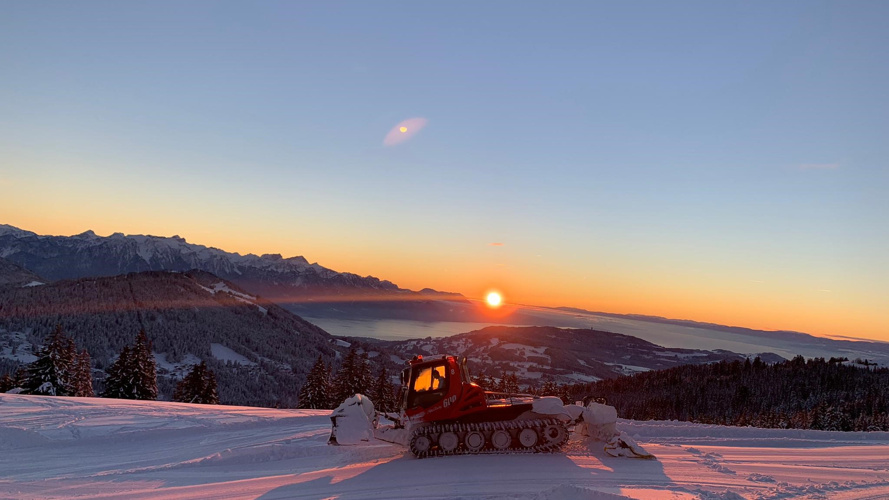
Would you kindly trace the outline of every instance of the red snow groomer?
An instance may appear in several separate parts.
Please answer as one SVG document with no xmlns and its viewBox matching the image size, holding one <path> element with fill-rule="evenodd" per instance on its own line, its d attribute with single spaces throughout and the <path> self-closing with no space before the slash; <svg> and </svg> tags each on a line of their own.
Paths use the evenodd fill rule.
<svg viewBox="0 0 889 500">
<path fill-rule="evenodd" d="M 410 429 L 409 448 L 416 457 L 456 454 L 542 452 L 557 450 L 568 440 L 569 432 L 565 422 L 553 416 L 534 412 L 534 395 L 487 392 L 472 382 L 465 357 L 443 356 L 427 359 L 417 355 L 401 373 L 402 388 L 400 398 L 402 424 Z"/>
</svg>

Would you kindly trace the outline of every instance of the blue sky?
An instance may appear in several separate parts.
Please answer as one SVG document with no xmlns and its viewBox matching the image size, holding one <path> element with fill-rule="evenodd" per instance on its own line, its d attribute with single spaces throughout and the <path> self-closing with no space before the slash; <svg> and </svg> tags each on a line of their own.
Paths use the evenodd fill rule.
<svg viewBox="0 0 889 500">
<path fill-rule="evenodd" d="M 173 235 L 239 252 L 299 254 L 334 269 L 379 276 L 410 288 L 434 287 L 480 297 L 487 287 L 498 287 L 515 302 L 670 316 L 752 326 L 889 339 L 889 224 L 887 157 L 889 45 L 886 2 L 565 2 L 554 5 L 510 2 L 403 3 L 315 2 L 6 3 L 0 15 L 0 177 L 2 221 L 42 233 L 71 234 L 86 230 Z M 401 145 L 383 147 L 383 136 L 400 121 L 418 116 L 429 121 L 425 128 Z"/>
</svg>

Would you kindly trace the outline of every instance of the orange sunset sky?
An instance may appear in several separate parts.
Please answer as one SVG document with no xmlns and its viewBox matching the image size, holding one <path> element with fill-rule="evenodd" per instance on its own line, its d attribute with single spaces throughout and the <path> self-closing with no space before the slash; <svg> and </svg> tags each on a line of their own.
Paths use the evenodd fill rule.
<svg viewBox="0 0 889 500">
<path fill-rule="evenodd" d="M 164 6 L 21 3 L 7 6 L 0 20 L 0 58 L 6 70 L 0 86 L 0 222 L 41 234 L 70 235 L 87 231 L 185 237 L 189 242 L 241 253 L 299 255 L 333 270 L 375 276 L 415 290 L 427 287 L 480 299 L 491 289 L 501 290 L 507 303 L 653 315 L 756 328 L 889 341 L 889 125 L 885 83 L 889 78 L 887 3 L 809 2 L 679 5 L 647 3 L 644 15 L 629 5 L 586 2 L 558 7 L 476 5 L 470 17 L 442 4 L 409 4 L 382 13 L 370 3 L 338 9 L 323 3 L 204 4 L 189 2 Z"/>
</svg>

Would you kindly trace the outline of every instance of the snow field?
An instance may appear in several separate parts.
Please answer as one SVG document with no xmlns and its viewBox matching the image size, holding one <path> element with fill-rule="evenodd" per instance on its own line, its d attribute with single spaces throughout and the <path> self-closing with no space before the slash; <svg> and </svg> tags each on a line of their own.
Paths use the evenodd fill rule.
<svg viewBox="0 0 889 500">
<path fill-rule="evenodd" d="M 249 366 L 256 366 L 257 364 L 244 356 L 221 344 L 215 343 L 210 344 L 212 356 L 218 360 L 225 362 L 228 361 L 237 364 Z"/>
<path fill-rule="evenodd" d="M 889 433 L 852 433 L 734 428 L 683 423 L 619 421 L 617 426 L 658 457 L 654 460 L 615 459 L 572 439 L 561 454 L 445 457 L 415 460 L 405 448 L 377 441 L 361 446 L 327 446 L 330 411 L 291 410 L 100 399 L 27 396 L 0 394 L 0 498 L 161 498 L 428 499 L 611 500 L 628 498 L 715 499 L 746 499 L 829 498 L 844 499 L 889 498 Z"/>
</svg>

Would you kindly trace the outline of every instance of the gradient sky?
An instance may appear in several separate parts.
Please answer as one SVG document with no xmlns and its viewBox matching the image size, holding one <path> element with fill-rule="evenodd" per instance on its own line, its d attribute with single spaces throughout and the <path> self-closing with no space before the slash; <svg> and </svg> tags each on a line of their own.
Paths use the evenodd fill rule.
<svg viewBox="0 0 889 500">
<path fill-rule="evenodd" d="M 889 1 L 806 2 L 794 2 L 384 2 L 4 2 L 0 14 L 0 221 L 43 234 L 112 233 L 171 235 L 241 253 L 300 255 L 333 269 L 380 277 L 412 289 L 430 287 L 480 298 L 491 286 L 502 290 L 507 302 L 657 315 L 752 327 L 889 340 L 889 28 Z M 426 125 L 401 142 L 383 145 L 392 128 L 411 118 Z"/>
</svg>

